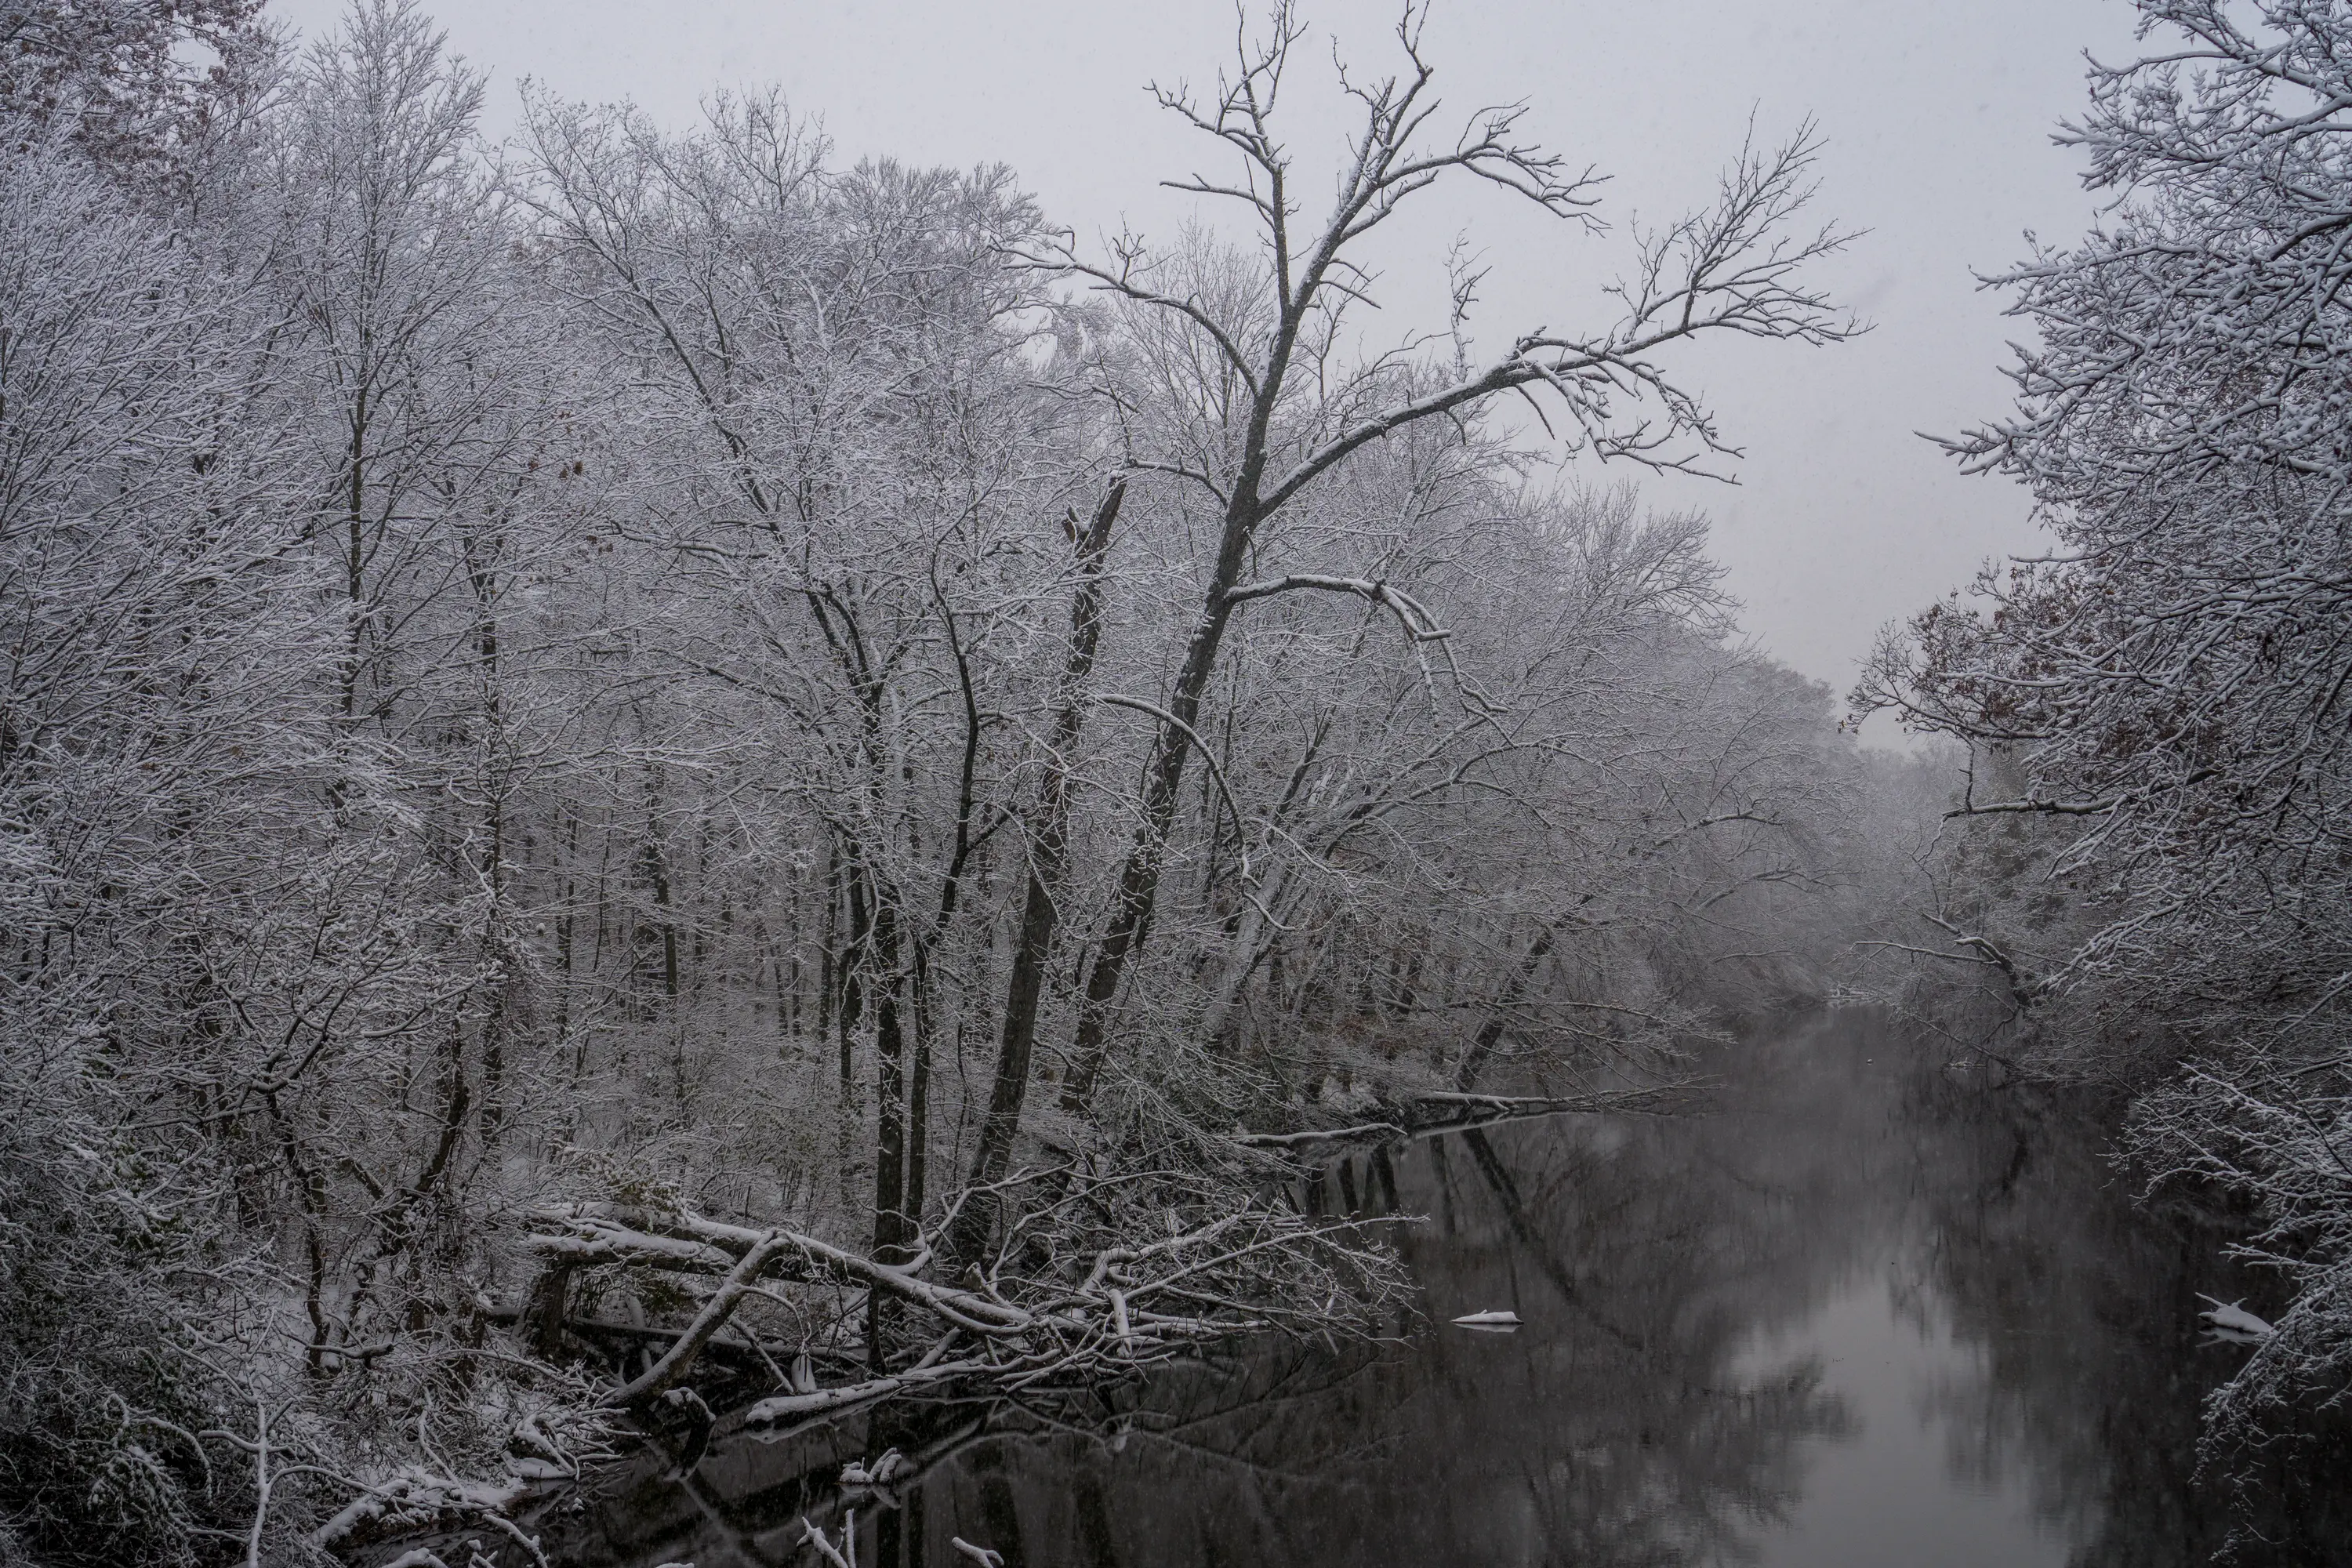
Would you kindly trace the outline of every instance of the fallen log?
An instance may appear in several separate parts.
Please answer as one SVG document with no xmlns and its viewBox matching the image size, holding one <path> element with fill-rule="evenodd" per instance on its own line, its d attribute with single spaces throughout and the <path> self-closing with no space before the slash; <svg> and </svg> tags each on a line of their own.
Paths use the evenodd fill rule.
<svg viewBox="0 0 2352 1568">
<path fill-rule="evenodd" d="M 1370 1141 L 1409 1136 L 1408 1129 L 1400 1122 L 1378 1121 L 1345 1127 L 1286 1133 L 1244 1133 L 1234 1135 L 1231 1141 L 1244 1147 L 1273 1149 L 1293 1147 L 1319 1142 Z"/>
<path fill-rule="evenodd" d="M 1237 1132 L 1229 1141 L 1244 1148 L 1285 1150 L 1321 1143 L 1373 1142 L 1416 1138 L 1465 1128 L 1561 1114 L 1658 1114 L 1679 1108 L 1685 1096 L 1706 1086 L 1707 1079 L 1688 1079 L 1639 1089 L 1567 1096 L 1508 1096 L 1460 1091 L 1426 1091 L 1379 1109 L 1384 1119 L 1346 1126 L 1286 1132 Z"/>
<path fill-rule="evenodd" d="M 641 1409 L 677 1384 L 691 1368 L 704 1345 L 723 1327 L 738 1304 L 784 1244 L 772 1230 L 749 1248 L 677 1342 L 641 1375 L 606 1396 L 605 1405 L 614 1408 Z"/>
<path fill-rule="evenodd" d="M 786 1230 L 761 1231 L 683 1214 L 667 1214 L 608 1204 L 580 1204 L 533 1211 L 532 1222 L 561 1233 L 533 1232 L 525 1244 L 551 1262 L 576 1268 L 589 1262 L 637 1264 L 685 1272 L 730 1274 L 745 1254 L 772 1238 L 776 1245 L 762 1258 L 761 1272 L 790 1279 L 825 1279 L 884 1291 L 923 1308 L 960 1327 L 982 1334 L 1019 1334 L 1036 1326 L 1035 1315 L 985 1295 L 916 1278 L 924 1258 L 905 1265 L 885 1265 L 814 1237 Z"/>
</svg>

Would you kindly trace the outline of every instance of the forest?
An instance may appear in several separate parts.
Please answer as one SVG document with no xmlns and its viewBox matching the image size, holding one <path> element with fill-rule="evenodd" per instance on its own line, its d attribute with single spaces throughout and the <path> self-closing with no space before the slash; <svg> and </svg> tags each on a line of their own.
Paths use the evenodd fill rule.
<svg viewBox="0 0 2352 1568">
<path fill-rule="evenodd" d="M 357 0 L 336 30 L 298 46 L 256 0 L 11 0 L 0 5 L 0 1564 L 302 1563 L 453 1518 L 545 1562 L 505 1509 L 698 1410 L 722 1361 L 776 1428 L 937 1386 L 1087 1387 L 1246 1334 L 1368 1335 L 1411 1290 L 1389 1226 L 1289 1201 L 1302 1160 L 1378 1135 L 1558 1110 L 1673 1106 L 1702 1044 L 1754 1015 L 1865 999 L 1922 1021 L 1972 1070 L 2122 1096 L 2130 1182 L 2237 1205 L 2293 1302 L 2207 1411 L 2217 1454 L 2352 1375 L 2352 9 L 2323 0 L 2140 0 L 2147 58 L 2094 71 L 2074 145 L 2110 217 L 1998 279 L 2021 324 L 2013 408 L 1945 440 L 1954 461 L 2028 490 L 2053 544 L 1888 628 L 1850 698 L 1800 676 L 1744 638 L 1700 513 L 1647 504 L 1641 476 L 1738 469 L 1690 366 L 1711 340 L 1829 351 L 1868 329 L 1818 282 L 1850 235 L 1825 208 L 1810 122 L 1727 148 L 1712 201 L 1661 225 L 1627 222 L 1594 171 L 1527 140 L 1521 112 L 1442 101 L 1418 6 L 1343 80 L 1354 129 L 1299 173 L 1279 97 L 1286 75 L 1332 69 L 1287 0 L 1246 17 L 1213 88 L 1154 88 L 1202 161 L 1167 173 L 1217 225 L 1089 240 L 1038 209 L 1012 170 L 848 162 L 776 94 L 715 94 L 690 126 L 529 89 L 515 136 L 484 135 L 485 81 L 412 0 Z M 1614 288 L 1472 336 L 1480 274 L 1456 251 L 1450 317 L 1397 330 L 1367 254 L 1442 184 L 1536 208 L 1615 257 Z M 1859 721 L 1885 710 L 1913 739 L 1866 748 Z"/>
</svg>

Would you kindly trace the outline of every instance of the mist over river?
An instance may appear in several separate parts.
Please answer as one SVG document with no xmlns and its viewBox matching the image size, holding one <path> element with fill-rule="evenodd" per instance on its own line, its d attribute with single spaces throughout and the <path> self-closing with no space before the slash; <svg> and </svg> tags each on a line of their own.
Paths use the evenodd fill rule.
<svg viewBox="0 0 2352 1568">
<path fill-rule="evenodd" d="M 1706 1062 L 1719 1082 L 1695 1112 L 1664 1117 L 1558 1117 L 1395 1144 L 1331 1163 L 1301 1205 L 1423 1216 L 1398 1234 L 1423 1291 L 1422 1314 L 1381 1347 L 1260 1346 L 1095 1403 L 935 1405 L 864 1413 L 772 1443 L 723 1418 L 701 1451 L 652 1451 L 530 1519 L 557 1563 L 646 1568 L 814 1562 L 802 1517 L 839 1534 L 854 1509 L 861 1563 L 970 1563 L 958 1538 L 1026 1565 L 1427 1564 L 2106 1565 L 2205 1563 L 2242 1526 L 2250 1563 L 2341 1562 L 2352 1546 L 2341 1444 L 2319 1437 L 2253 1477 L 2197 1467 L 2199 1403 L 2248 1352 L 2200 1333 L 2198 1292 L 2268 1310 L 2270 1281 L 2225 1262 L 2226 1222 L 2177 1206 L 2143 1207 L 2104 1154 L 2108 1131 L 2096 1108 L 1948 1062 L 1949 1047 L 1858 1009 L 1759 1026 Z M 843 1492 L 839 1468 L 893 1447 L 919 1458 L 919 1471 L 889 1488 Z M 1493 1309 L 1517 1311 L 1517 1332 L 1471 1332 L 1448 1320 Z"/>
</svg>

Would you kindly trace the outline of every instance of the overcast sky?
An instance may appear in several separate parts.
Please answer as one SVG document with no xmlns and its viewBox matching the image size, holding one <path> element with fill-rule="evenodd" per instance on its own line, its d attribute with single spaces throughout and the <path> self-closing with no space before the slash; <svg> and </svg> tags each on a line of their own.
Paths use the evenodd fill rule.
<svg viewBox="0 0 2352 1568">
<path fill-rule="evenodd" d="M 2129 55 L 2133 10 L 2122 0 L 1439 0 L 1423 41 L 1450 109 L 1526 100 L 1527 132 L 1613 176 L 1602 211 L 1614 231 L 1587 239 L 1490 191 L 1432 199 L 1388 241 L 1381 313 L 1362 325 L 1380 342 L 1442 323 L 1442 257 L 1463 231 L 1492 268 L 1473 328 L 1490 345 L 1526 327 L 1599 327 L 1607 318 L 1596 288 L 1618 269 L 1632 218 L 1664 219 L 1704 199 L 1753 114 L 1761 139 L 1778 138 L 1810 116 L 1826 138 L 1819 212 L 1867 236 L 1824 275 L 1876 331 L 1855 343 L 1822 350 L 1744 344 L 1685 365 L 1747 454 L 1736 489 L 1685 479 L 1647 482 L 1654 502 L 1706 509 L 1748 632 L 1780 658 L 1844 690 L 1876 627 L 1967 580 L 1982 559 L 2036 548 L 2021 495 L 2001 479 L 1964 478 L 1914 431 L 1950 432 L 2006 406 L 2005 344 L 2017 327 L 1971 277 L 2018 259 L 2029 228 L 2056 240 L 2080 233 L 2095 212 L 2073 154 L 2049 144 L 2051 128 L 2083 104 L 2083 53 Z M 1088 235 L 1125 225 L 1164 237 L 1192 209 L 1156 181 L 1217 165 L 1214 146 L 1152 106 L 1150 81 L 1210 83 L 1232 53 L 1235 13 L 1218 0 L 1168 0 L 1148 5 L 1071 0 L 446 0 L 436 9 L 452 48 L 491 70 L 490 132 L 511 129 L 522 78 L 571 99 L 631 99 L 667 123 L 683 126 L 713 86 L 781 85 L 797 111 L 820 119 L 841 157 L 1011 165 L 1055 220 Z M 1294 58 L 1292 147 L 1304 167 L 1329 165 L 1345 129 L 1328 90 L 1334 41 L 1359 72 L 1392 67 L 1393 3 L 1304 0 L 1312 36 Z M 333 23 L 337 0 L 275 0 L 275 14 L 311 36 Z"/>
</svg>

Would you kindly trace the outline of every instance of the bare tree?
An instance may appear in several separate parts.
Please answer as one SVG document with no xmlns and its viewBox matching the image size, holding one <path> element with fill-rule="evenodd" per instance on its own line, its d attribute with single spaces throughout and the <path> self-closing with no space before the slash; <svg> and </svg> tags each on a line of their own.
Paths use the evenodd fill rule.
<svg viewBox="0 0 2352 1568">
<path fill-rule="evenodd" d="M 1465 418 L 1500 395 L 1520 391 L 1549 398 L 1567 426 L 1567 449 L 1660 468 L 1699 468 L 1706 457 L 1732 455 L 1697 399 L 1671 381 L 1658 356 L 1683 341 L 1724 331 L 1821 344 L 1856 331 L 1800 279 L 1804 268 L 1844 243 L 1832 229 L 1792 237 L 1787 229 L 1812 193 L 1805 179 L 1817 145 L 1809 128 L 1772 153 L 1742 152 L 1710 209 L 1640 237 L 1633 274 L 1618 291 L 1622 315 L 1590 337 L 1539 331 L 1518 336 L 1492 363 L 1429 383 L 1391 355 L 1344 371 L 1331 363 L 1342 321 L 1374 281 L 1353 258 L 1361 242 L 1419 193 L 1447 178 L 1480 178 L 1568 222 L 1593 227 L 1597 177 L 1514 138 L 1521 109 L 1480 110 L 1449 142 L 1433 126 L 1440 109 L 1421 40 L 1425 10 L 1410 7 L 1396 28 L 1403 70 L 1371 81 L 1342 77 L 1361 114 L 1328 214 L 1302 229 L 1291 161 L 1274 128 L 1280 87 L 1304 26 L 1286 4 L 1271 12 L 1262 39 L 1241 38 L 1235 70 L 1207 101 L 1160 89 L 1161 104 L 1237 154 L 1240 173 L 1229 181 L 1196 174 L 1180 187 L 1242 205 L 1261 231 L 1265 273 L 1244 287 L 1212 292 L 1200 279 L 1161 276 L 1132 238 L 1121 238 L 1105 261 L 1083 258 L 1069 240 L 1030 252 L 1032 266 L 1086 281 L 1144 312 L 1163 316 L 1176 339 L 1201 341 L 1202 374 L 1232 386 L 1230 401 L 1199 396 L 1216 422 L 1170 449 L 1139 449 L 1135 464 L 1200 486 L 1219 511 L 1214 547 L 1145 768 L 1139 824 L 1119 870 L 1112 910 L 1093 949 L 1062 1104 L 1081 1111 L 1095 1092 L 1122 978 L 1153 917 L 1178 796 L 1227 628 L 1244 605 L 1294 592 L 1341 593 L 1388 605 L 1410 638 L 1436 641 L 1444 630 L 1388 584 L 1350 572 L 1244 581 L 1252 558 L 1283 511 L 1357 452 L 1428 420 Z"/>
</svg>

